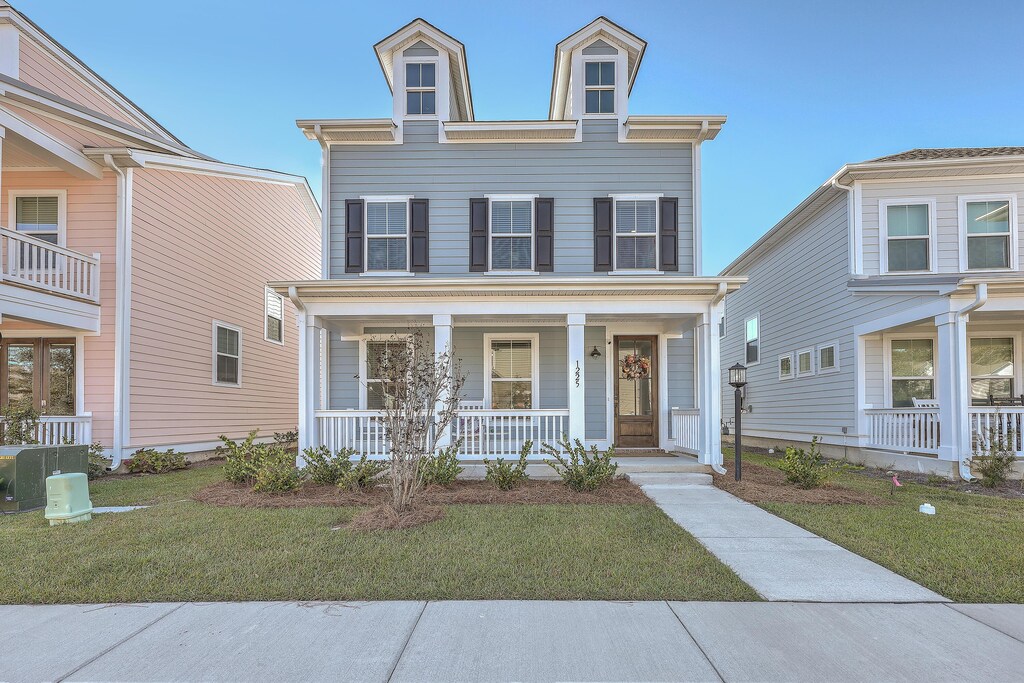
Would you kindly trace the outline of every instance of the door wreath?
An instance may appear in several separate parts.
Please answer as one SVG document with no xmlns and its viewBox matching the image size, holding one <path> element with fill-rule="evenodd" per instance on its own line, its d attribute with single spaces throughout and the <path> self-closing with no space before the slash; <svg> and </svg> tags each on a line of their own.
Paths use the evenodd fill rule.
<svg viewBox="0 0 1024 683">
<path fill-rule="evenodd" d="M 625 379 L 634 380 L 644 379 L 649 377 L 651 368 L 651 358 L 635 354 L 627 354 L 621 362 L 621 367 L 622 375 Z"/>
</svg>

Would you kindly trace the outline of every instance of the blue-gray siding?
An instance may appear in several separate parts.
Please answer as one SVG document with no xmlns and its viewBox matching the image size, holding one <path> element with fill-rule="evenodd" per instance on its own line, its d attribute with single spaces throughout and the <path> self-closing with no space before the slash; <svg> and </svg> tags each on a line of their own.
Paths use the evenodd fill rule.
<svg viewBox="0 0 1024 683">
<path fill-rule="evenodd" d="M 690 144 L 668 143 L 618 143 L 615 121 L 591 120 L 584 122 L 582 143 L 437 143 L 437 122 L 405 122 L 405 143 L 398 145 L 331 145 L 331 201 L 330 271 L 333 278 L 353 277 L 344 273 L 344 201 L 364 195 L 412 195 L 430 200 L 430 272 L 415 277 L 464 275 L 474 277 L 483 275 L 469 272 L 468 198 L 492 194 L 533 194 L 554 198 L 554 274 L 607 276 L 593 273 L 593 198 L 618 193 L 658 193 L 679 198 L 679 275 L 693 275 L 692 198 L 692 157 Z"/>
</svg>

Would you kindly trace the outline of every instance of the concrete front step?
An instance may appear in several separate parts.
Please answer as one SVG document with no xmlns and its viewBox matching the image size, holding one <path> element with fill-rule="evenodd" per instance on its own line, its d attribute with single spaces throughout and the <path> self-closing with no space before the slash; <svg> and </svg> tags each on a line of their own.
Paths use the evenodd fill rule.
<svg viewBox="0 0 1024 683">
<path fill-rule="evenodd" d="M 712 475 L 707 473 L 686 471 L 682 472 L 644 472 L 626 473 L 627 478 L 636 485 L 646 488 L 709 486 L 713 484 Z"/>
</svg>

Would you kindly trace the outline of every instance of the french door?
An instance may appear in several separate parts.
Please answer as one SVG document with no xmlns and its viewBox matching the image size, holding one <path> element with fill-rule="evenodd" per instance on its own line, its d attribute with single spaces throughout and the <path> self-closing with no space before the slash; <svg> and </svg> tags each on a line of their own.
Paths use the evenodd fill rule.
<svg viewBox="0 0 1024 683">
<path fill-rule="evenodd" d="M 0 406 L 16 405 L 33 408 L 43 415 L 71 416 L 76 414 L 76 356 L 74 339 L 40 338 L 5 338 L 0 344 Z"/>
</svg>

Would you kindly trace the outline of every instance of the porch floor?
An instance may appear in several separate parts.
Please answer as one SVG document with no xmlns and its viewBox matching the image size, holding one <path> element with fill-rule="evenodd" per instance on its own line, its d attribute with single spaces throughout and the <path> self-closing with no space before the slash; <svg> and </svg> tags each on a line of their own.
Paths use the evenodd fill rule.
<svg viewBox="0 0 1024 683">
<path fill-rule="evenodd" d="M 709 467 L 698 462 L 697 458 L 689 455 L 662 452 L 662 455 L 630 455 L 614 458 L 620 474 L 655 473 L 707 473 L 711 471 Z M 550 466 L 543 462 L 530 462 L 527 466 L 527 473 L 532 479 L 545 480 L 555 480 L 559 477 Z M 481 460 L 470 460 L 459 462 L 465 468 L 460 478 L 469 479 L 484 479 L 486 472 L 485 466 Z"/>
</svg>

